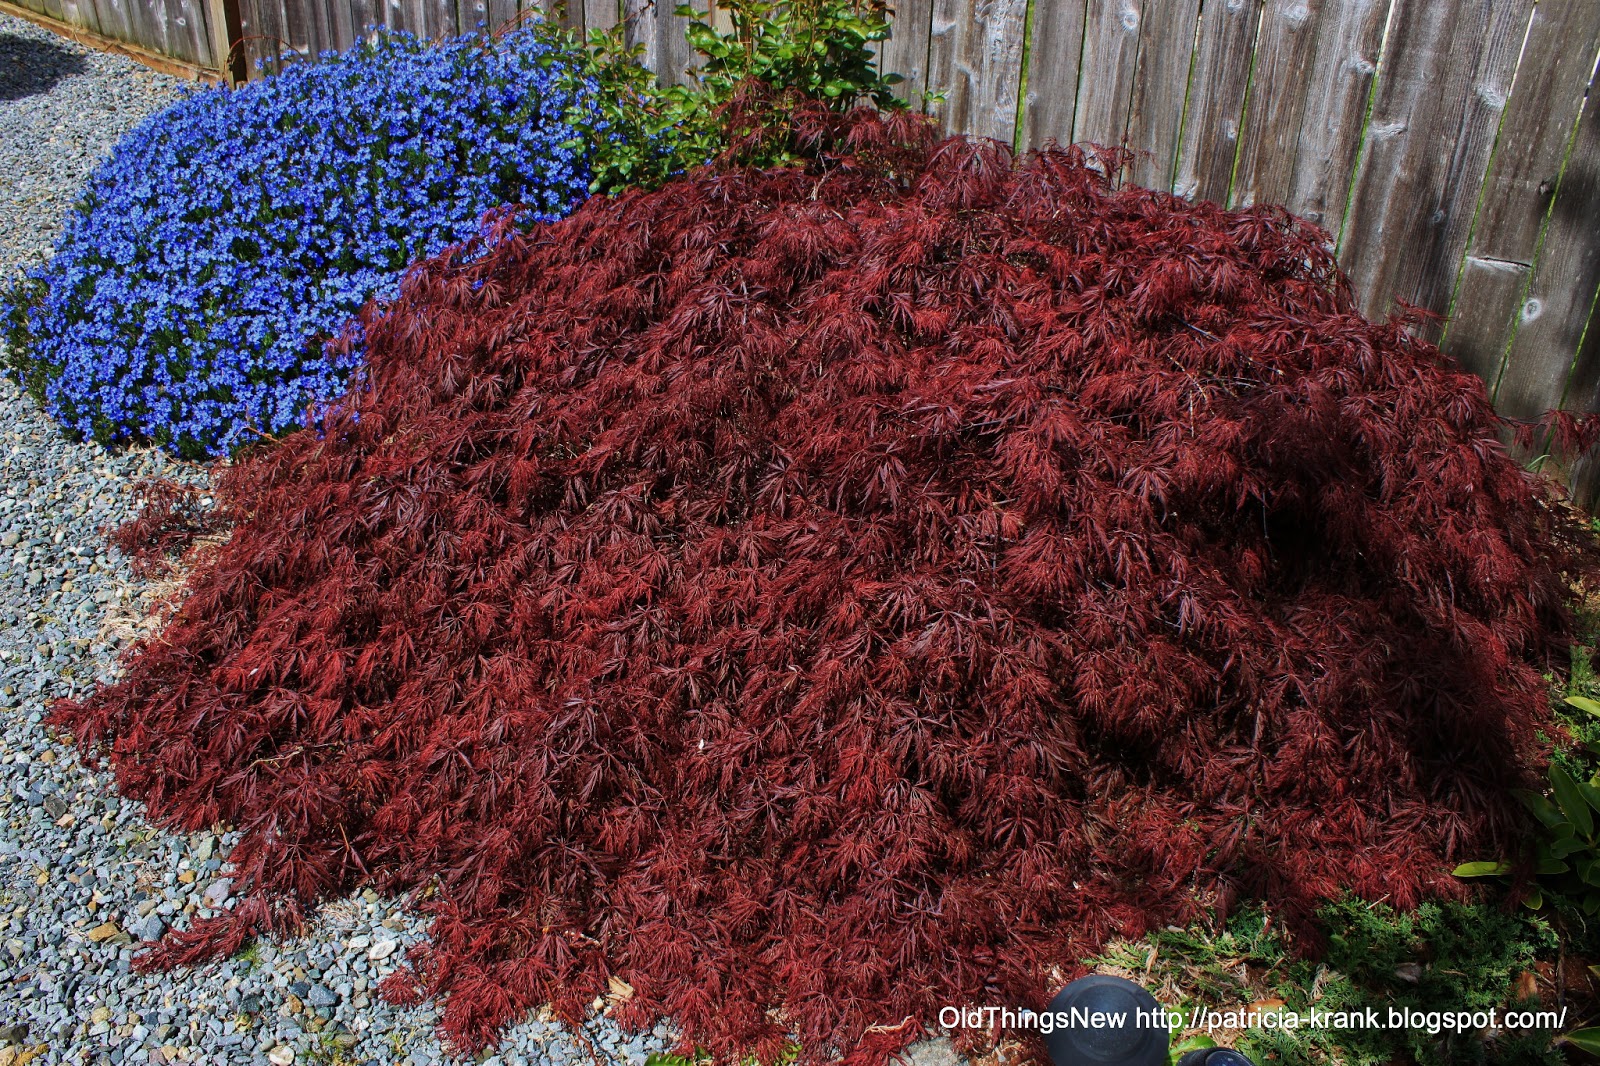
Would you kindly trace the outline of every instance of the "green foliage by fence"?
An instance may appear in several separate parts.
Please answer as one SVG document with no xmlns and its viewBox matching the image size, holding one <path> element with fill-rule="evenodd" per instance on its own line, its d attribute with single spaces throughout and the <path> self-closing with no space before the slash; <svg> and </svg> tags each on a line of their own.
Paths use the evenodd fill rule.
<svg viewBox="0 0 1600 1066">
<path fill-rule="evenodd" d="M 726 0 L 718 6 L 731 19 L 731 33 L 718 30 L 707 13 L 682 4 L 676 11 L 690 18 L 687 37 L 702 58 L 691 85 L 658 86 L 656 76 L 642 64 L 643 45 L 626 46 L 622 26 L 589 34 L 586 66 L 581 75 L 598 86 L 602 102 L 598 115 L 575 115 L 570 119 L 594 148 L 592 192 L 611 193 L 630 187 L 652 188 L 670 177 L 721 156 L 737 163 L 765 167 L 782 165 L 804 157 L 808 149 L 795 139 L 793 109 L 820 101 L 842 112 L 865 100 L 885 110 L 903 107 L 892 91 L 900 77 L 879 75 L 871 44 L 888 38 L 889 26 L 886 0 Z"/>
<path fill-rule="evenodd" d="M 1595 783 L 1600 777 L 1576 778 L 1557 761 L 1548 769 L 1549 795 L 1521 792 L 1520 798 L 1543 827 L 1545 836 L 1535 839 L 1532 872 L 1539 884 L 1526 890 L 1522 901 L 1536 910 L 1544 905 L 1546 892 L 1590 916 L 1600 914 L 1600 830 L 1600 790 Z M 1461 864 L 1454 871 L 1458 877 L 1510 876 L 1518 871 L 1510 859 L 1473 861 Z"/>
<path fill-rule="evenodd" d="M 1500 856 L 1461 863 L 1453 872 L 1460 878 L 1500 878 L 1510 882 L 1524 905 L 1536 910 L 1549 906 L 1581 928 L 1600 913 L 1600 698 L 1600 682 L 1593 669 L 1594 652 L 1600 640 L 1600 613 L 1585 601 L 1574 604 L 1578 642 L 1572 648 L 1571 667 L 1557 712 L 1571 738 L 1557 745 L 1547 772 L 1547 788 L 1541 792 L 1524 791 L 1517 794 L 1542 829 L 1532 838 L 1530 854 Z"/>
</svg>

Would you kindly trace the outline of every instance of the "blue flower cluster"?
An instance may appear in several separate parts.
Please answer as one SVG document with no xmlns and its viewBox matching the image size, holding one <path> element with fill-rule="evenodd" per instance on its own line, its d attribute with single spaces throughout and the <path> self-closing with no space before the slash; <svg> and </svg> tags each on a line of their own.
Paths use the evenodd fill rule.
<svg viewBox="0 0 1600 1066">
<path fill-rule="evenodd" d="M 474 234 L 485 211 L 502 204 L 524 205 L 527 220 L 564 216 L 588 193 L 588 152 L 579 129 L 596 129 L 592 87 L 581 75 L 580 61 L 542 27 L 531 25 L 491 42 L 474 36 L 431 45 L 405 33 L 382 33 L 343 54 L 286 66 L 282 74 L 235 91 L 196 92 L 133 130 L 94 174 L 52 257 L 9 296 L 9 367 L 63 424 L 106 443 L 146 438 L 189 457 L 224 454 L 244 441 L 304 425 L 308 409 L 340 394 L 361 353 L 337 355 L 328 343 L 369 298 L 392 298 L 406 264 Z"/>
</svg>

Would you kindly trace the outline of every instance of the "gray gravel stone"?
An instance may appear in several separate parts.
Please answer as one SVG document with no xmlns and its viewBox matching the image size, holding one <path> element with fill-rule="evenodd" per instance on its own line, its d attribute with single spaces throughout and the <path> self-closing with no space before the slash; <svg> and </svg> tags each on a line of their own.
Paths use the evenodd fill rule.
<svg viewBox="0 0 1600 1066">
<path fill-rule="evenodd" d="M 254 945 L 234 959 L 183 970 L 141 974 L 132 965 L 140 943 L 189 924 L 199 911 L 229 906 L 231 831 L 180 836 L 150 826 L 141 805 L 118 799 L 109 773 L 88 768 L 42 724 L 49 704 L 112 678 L 121 652 L 154 629 L 147 622 L 160 593 L 134 580 L 123 560 L 109 549 L 103 532 L 137 513 L 136 482 L 161 476 L 201 483 L 205 471 L 144 448 L 111 453 L 92 444 L 71 443 L 10 381 L 0 381 L 0 1045 L 44 1048 L 33 1063 L 192 1064 L 462 1062 L 436 1040 L 437 1007 L 397 1009 L 372 991 L 424 934 L 420 917 L 397 902 L 366 892 L 327 904 L 304 938 Z M 181 95 L 184 86 L 124 58 L 89 51 L 0 13 L 0 285 L 44 258 L 89 172 L 127 129 Z M 587 1062 L 557 1023 L 530 1019 L 508 1031 L 496 1051 L 503 1063 Z M 641 1051 L 602 1014 L 584 1026 L 593 1045 L 613 1049 L 616 1066 L 634 1060 Z M 286 1013 L 290 983 L 305 986 L 299 1013 Z M 647 1040 L 651 1049 L 668 1047 L 672 1035 L 661 1026 Z"/>
</svg>

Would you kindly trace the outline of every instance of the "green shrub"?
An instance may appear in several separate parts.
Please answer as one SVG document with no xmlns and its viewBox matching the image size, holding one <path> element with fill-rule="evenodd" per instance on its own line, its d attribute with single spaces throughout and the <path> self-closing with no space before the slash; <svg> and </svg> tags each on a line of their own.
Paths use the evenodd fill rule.
<svg viewBox="0 0 1600 1066">
<path fill-rule="evenodd" d="M 1586 601 L 1575 604 L 1577 642 L 1572 645 L 1569 675 L 1556 713 L 1568 736 L 1555 746 L 1547 773 L 1548 787 L 1542 792 L 1522 792 L 1518 794 L 1541 828 L 1528 840 L 1529 850 L 1523 854 L 1481 859 L 1460 864 L 1453 872 L 1462 878 L 1497 878 L 1510 880 L 1520 902 L 1536 911 L 1547 906 L 1573 920 L 1567 923 L 1584 930 L 1600 912 L 1600 752 L 1600 687 L 1593 668 L 1594 647 L 1600 635 L 1600 617 Z"/>
<path fill-rule="evenodd" d="M 1178 989 L 1185 1016 L 1195 1007 L 1228 1011 L 1276 999 L 1304 1020 L 1313 1007 L 1319 1012 L 1374 1010 L 1386 1024 L 1390 1008 L 1414 1012 L 1477 1011 L 1514 1006 L 1516 976 L 1558 951 L 1556 934 L 1545 921 L 1524 911 L 1508 913 L 1495 906 L 1428 902 L 1412 913 L 1351 898 L 1322 907 L 1317 920 L 1329 943 L 1320 962 L 1302 958 L 1261 909 L 1243 909 L 1216 932 L 1196 927 L 1158 930 L 1139 942 L 1121 944 L 1096 962 L 1130 971 L 1149 985 Z M 1484 1063 L 1555 1066 L 1563 1061 L 1550 1030 L 1442 1033 L 1390 1027 L 1338 1029 L 1303 1025 L 1292 1029 L 1252 1028 L 1236 1044 L 1258 1062 L 1284 1066 L 1379 1066 L 1400 1061 L 1432 1066 Z M 1182 1046 L 1211 1046 L 1205 1035 Z"/>
<path fill-rule="evenodd" d="M 585 79 L 599 86 L 600 110 L 575 114 L 568 120 L 589 134 L 593 192 L 614 192 L 629 187 L 654 187 L 669 177 L 729 153 L 737 162 L 764 167 L 784 164 L 806 156 L 805 146 L 796 142 L 791 121 L 795 108 L 821 102 L 842 112 L 866 100 L 885 110 L 905 106 L 893 94 L 898 75 L 880 75 L 871 45 L 890 35 L 885 0 L 726 0 L 718 6 L 731 18 L 732 32 L 724 33 L 690 5 L 680 5 L 676 12 L 689 17 L 688 40 L 702 59 L 691 84 L 662 87 L 640 61 L 642 46 L 626 46 L 622 27 L 590 33 Z"/>
</svg>

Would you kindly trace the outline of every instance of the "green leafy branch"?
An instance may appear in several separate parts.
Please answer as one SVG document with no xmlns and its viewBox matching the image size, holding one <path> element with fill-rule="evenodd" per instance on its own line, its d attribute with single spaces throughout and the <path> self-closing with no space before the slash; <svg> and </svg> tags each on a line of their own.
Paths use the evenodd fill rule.
<svg viewBox="0 0 1600 1066">
<path fill-rule="evenodd" d="M 651 188 L 678 174 L 711 161 L 738 143 L 741 163 L 763 167 L 784 165 L 805 158 L 804 149 L 795 142 L 793 116 L 797 107 L 818 104 L 840 112 L 867 101 L 884 110 L 905 106 L 893 94 L 898 75 L 880 75 L 872 45 L 890 36 L 885 0 L 723 0 L 718 11 L 727 15 L 732 29 L 725 32 L 714 24 L 709 13 L 680 4 L 675 13 L 688 18 L 687 40 L 701 58 L 689 84 L 664 84 L 642 63 L 643 45 L 627 45 L 624 25 L 589 33 L 579 77 L 586 80 L 598 99 L 598 106 L 580 105 L 567 118 L 582 135 L 573 145 L 591 150 L 592 192 L 610 193 L 631 187 Z M 759 96 L 763 106 L 751 110 L 738 107 L 742 94 Z"/>
<path fill-rule="evenodd" d="M 1545 834 L 1535 841 L 1532 872 L 1542 883 L 1528 891 L 1523 903 L 1535 910 L 1544 906 L 1546 889 L 1590 916 L 1600 914 L 1600 836 L 1597 832 L 1597 817 L 1600 813 L 1600 773 L 1581 781 L 1559 762 L 1552 762 L 1548 770 L 1549 796 L 1520 789 L 1516 795 L 1545 829 Z M 1508 859 L 1462 863 L 1453 871 L 1456 876 L 1465 878 L 1510 876 L 1516 865 Z M 1567 705 L 1600 719 L 1600 702 L 1583 696 L 1567 696 L 1564 701 Z M 1582 746 L 1593 754 L 1600 754 L 1600 744 L 1589 741 Z"/>
</svg>

